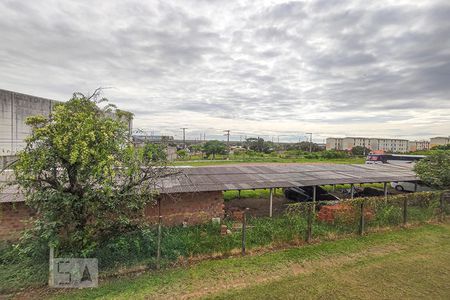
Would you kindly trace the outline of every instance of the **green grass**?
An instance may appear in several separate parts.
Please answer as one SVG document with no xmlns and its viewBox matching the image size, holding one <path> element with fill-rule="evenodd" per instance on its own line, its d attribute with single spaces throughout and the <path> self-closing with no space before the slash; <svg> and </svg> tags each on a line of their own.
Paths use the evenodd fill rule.
<svg viewBox="0 0 450 300">
<path fill-rule="evenodd" d="M 229 164 L 252 163 L 323 163 L 346 164 L 362 164 L 365 162 L 365 158 L 351 158 L 333 159 L 315 158 L 311 159 L 305 158 L 290 158 L 268 157 L 256 157 L 252 158 L 241 159 L 239 158 L 227 160 L 202 160 L 200 161 L 196 160 L 192 161 L 186 160 L 178 161 L 174 161 L 173 164 L 177 166 L 180 165 L 197 166 L 218 165 Z"/>
<path fill-rule="evenodd" d="M 229 256 L 239 252 L 241 244 L 241 229 L 235 228 L 230 235 L 221 236 L 219 225 L 209 223 L 185 228 L 181 227 L 164 227 L 162 237 L 162 267 L 169 267 L 176 261 L 185 261 L 191 257 Z M 254 251 L 261 248 L 280 247 L 302 244 L 306 234 L 306 204 L 299 204 L 290 208 L 289 213 L 272 218 L 248 218 L 247 243 L 247 249 Z M 156 228 L 149 228 L 142 232 L 124 234 L 110 238 L 107 243 L 102 245 L 93 257 L 98 258 L 101 272 L 105 274 L 113 272 L 119 269 L 145 265 L 154 268 L 155 264 L 156 242 Z M 46 282 L 48 266 L 45 262 L 41 263 L 27 259 L 17 259 L 4 248 L 0 253 L 0 293 L 14 292 L 22 288 L 43 286 Z M 385 202 L 383 198 L 366 199 L 366 210 L 373 212 L 373 217 L 366 220 L 366 230 L 372 232 L 383 228 L 401 225 L 403 220 L 403 196 L 392 196 L 389 202 Z M 313 225 L 313 238 L 317 241 L 325 241 L 334 239 L 358 232 L 359 224 L 359 198 L 346 203 L 354 206 L 353 210 L 335 218 L 335 222 L 331 224 L 314 220 Z M 430 220 L 436 219 L 438 201 L 434 193 L 416 193 L 416 200 L 410 199 L 408 209 L 408 222 L 412 224 L 423 224 Z M 229 228 L 233 228 L 233 221 L 225 221 Z"/>
<path fill-rule="evenodd" d="M 134 278 L 127 277 L 101 282 L 100 288 L 67 292 L 53 296 L 63 299 L 126 299 L 198 297 L 216 297 L 220 299 L 270 299 L 309 298 L 389 298 L 393 299 L 408 298 L 450 298 L 450 286 L 448 280 L 450 272 L 450 224 L 441 225 L 425 225 L 421 227 L 384 233 L 377 233 L 359 238 L 351 238 L 252 256 L 200 262 L 192 266 L 156 272 L 150 272 Z"/>
<path fill-rule="evenodd" d="M 241 190 L 240 195 L 241 198 L 267 198 L 267 200 L 270 196 L 270 189 L 259 189 L 255 190 Z M 223 192 L 224 200 L 227 201 L 234 199 L 237 199 L 239 196 L 239 192 L 235 190 L 229 190 L 231 191 L 227 191 Z M 284 194 L 282 189 L 275 189 L 274 192 L 274 197 L 284 197 Z"/>
</svg>

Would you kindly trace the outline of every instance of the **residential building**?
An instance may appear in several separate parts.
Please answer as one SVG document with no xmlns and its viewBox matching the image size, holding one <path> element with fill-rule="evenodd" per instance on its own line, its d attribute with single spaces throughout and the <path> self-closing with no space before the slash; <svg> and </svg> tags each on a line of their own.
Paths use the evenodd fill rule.
<svg viewBox="0 0 450 300">
<path fill-rule="evenodd" d="M 326 141 L 326 150 L 343 150 L 343 146 L 342 145 L 343 139 L 341 138 L 327 138 Z"/>
<path fill-rule="evenodd" d="M 409 141 L 408 146 L 409 153 L 410 152 L 420 151 L 429 150 L 430 148 L 430 143 L 431 142 L 422 140 L 423 141 Z"/>
<path fill-rule="evenodd" d="M 342 138 L 327 138 L 327 150 L 345 150 L 350 151 L 353 147 L 358 146 L 365 147 L 371 150 L 380 150 L 388 152 L 408 152 L 408 140 L 402 139 L 373 138 L 359 137 L 346 137 Z"/>
<path fill-rule="evenodd" d="M 434 137 L 430 139 L 430 148 L 441 145 L 445 145 L 450 144 L 450 136 L 448 137 Z"/>
</svg>

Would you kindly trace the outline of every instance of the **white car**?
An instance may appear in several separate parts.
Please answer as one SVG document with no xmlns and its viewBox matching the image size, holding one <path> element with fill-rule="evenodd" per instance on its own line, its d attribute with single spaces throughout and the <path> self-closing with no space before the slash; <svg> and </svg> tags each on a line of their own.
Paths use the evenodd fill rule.
<svg viewBox="0 0 450 300">
<path fill-rule="evenodd" d="M 405 191 L 414 192 L 415 190 L 415 183 L 413 182 L 391 182 L 391 186 L 397 190 L 398 191 Z M 422 183 L 417 183 L 417 192 L 430 191 L 432 191 L 432 188 Z"/>
</svg>

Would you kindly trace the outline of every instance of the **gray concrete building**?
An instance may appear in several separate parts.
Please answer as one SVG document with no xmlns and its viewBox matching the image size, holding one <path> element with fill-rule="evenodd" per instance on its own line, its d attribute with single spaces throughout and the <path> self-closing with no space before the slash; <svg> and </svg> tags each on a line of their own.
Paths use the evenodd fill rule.
<svg viewBox="0 0 450 300">
<path fill-rule="evenodd" d="M 30 116 L 39 115 L 48 116 L 52 110 L 53 106 L 60 101 L 15 92 L 1 89 L 0 90 L 0 167 L 10 161 L 13 156 L 19 151 L 25 147 L 25 139 L 31 132 L 30 127 L 25 124 L 26 118 Z M 130 136 L 132 131 L 132 119 L 128 125 Z"/>
<path fill-rule="evenodd" d="M 30 128 L 24 123 L 27 117 L 35 115 L 42 115 L 47 116 L 51 111 L 53 106 L 56 101 L 54 100 L 0 89 L 0 156 L 13 156 L 18 151 L 22 149 L 25 145 L 24 139 L 30 134 Z"/>
</svg>

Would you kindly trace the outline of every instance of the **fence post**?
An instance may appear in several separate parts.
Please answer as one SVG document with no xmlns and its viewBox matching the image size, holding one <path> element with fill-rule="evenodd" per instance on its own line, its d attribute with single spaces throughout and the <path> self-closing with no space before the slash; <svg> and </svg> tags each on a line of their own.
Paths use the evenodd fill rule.
<svg viewBox="0 0 450 300">
<path fill-rule="evenodd" d="M 388 189 L 387 184 L 388 183 L 384 182 L 384 187 L 383 185 L 384 193 L 384 199 L 387 204 L 388 194 Z"/>
<path fill-rule="evenodd" d="M 312 203 L 308 203 L 308 211 L 307 224 L 306 241 L 307 243 L 311 243 L 312 239 L 312 225 L 313 211 L 313 207 Z"/>
<path fill-rule="evenodd" d="M 269 212 L 269 217 L 272 218 L 273 210 L 273 188 L 270 188 L 270 194 L 269 199 L 270 197 L 269 202 L 270 202 L 269 205 L 270 205 Z"/>
<path fill-rule="evenodd" d="M 359 229 L 359 235 L 363 235 L 364 233 L 364 227 L 365 223 L 364 214 L 364 200 L 362 200 L 362 202 L 360 204 L 360 212 Z"/>
<path fill-rule="evenodd" d="M 403 225 L 406 226 L 407 222 L 407 199 L 406 197 L 403 201 Z"/>
<path fill-rule="evenodd" d="M 156 266 L 157 270 L 159 270 L 161 266 L 160 264 L 161 254 L 161 241 L 162 229 L 161 225 L 162 221 L 162 217 L 163 216 L 159 215 L 158 225 L 158 229 L 157 246 L 157 253 Z"/>
<path fill-rule="evenodd" d="M 441 222 L 445 221 L 445 192 L 442 192 L 440 196 L 440 216 L 439 221 Z"/>
<path fill-rule="evenodd" d="M 243 257 L 246 253 L 246 225 L 247 219 L 246 221 L 247 210 L 244 210 L 242 218 L 242 255 Z"/>
<path fill-rule="evenodd" d="M 50 246 L 49 257 L 49 274 L 48 283 L 50 287 L 53 287 L 54 285 L 54 277 L 53 273 L 54 263 L 54 247 L 52 246 Z"/>
</svg>

